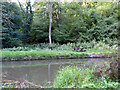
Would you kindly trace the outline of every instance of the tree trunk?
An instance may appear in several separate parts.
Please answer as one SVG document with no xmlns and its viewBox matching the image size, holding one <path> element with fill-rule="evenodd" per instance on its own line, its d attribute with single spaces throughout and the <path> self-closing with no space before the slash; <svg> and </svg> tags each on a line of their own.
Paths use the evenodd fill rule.
<svg viewBox="0 0 120 90">
<path fill-rule="evenodd" d="M 51 44 L 52 43 L 51 36 L 51 32 L 52 20 L 52 2 L 49 2 L 49 43 Z"/>
</svg>

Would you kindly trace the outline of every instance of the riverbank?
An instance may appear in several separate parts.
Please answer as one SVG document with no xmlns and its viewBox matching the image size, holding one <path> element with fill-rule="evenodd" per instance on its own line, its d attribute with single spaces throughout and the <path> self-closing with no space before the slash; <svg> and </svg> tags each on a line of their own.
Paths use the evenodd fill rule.
<svg viewBox="0 0 120 90">
<path fill-rule="evenodd" d="M 37 50 L 21 51 L 17 51 L 3 50 L 1 51 L 2 55 L 2 61 L 17 61 L 24 60 L 22 61 L 26 60 L 24 61 L 29 60 L 43 60 L 47 59 L 45 60 L 52 59 L 71 59 L 86 58 L 109 58 L 115 56 L 117 56 L 117 54 L 115 50 L 108 49 L 106 50 L 101 50 L 92 49 L 88 50 L 84 52 L 78 52 L 66 50 L 61 51 L 53 50 Z"/>
</svg>

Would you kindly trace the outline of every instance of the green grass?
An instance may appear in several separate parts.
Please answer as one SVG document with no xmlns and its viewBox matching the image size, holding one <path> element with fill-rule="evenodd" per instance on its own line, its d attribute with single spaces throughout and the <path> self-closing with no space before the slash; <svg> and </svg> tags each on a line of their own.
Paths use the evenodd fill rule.
<svg viewBox="0 0 120 90">
<path fill-rule="evenodd" d="M 85 52 L 77 52 L 65 50 L 60 51 L 54 50 L 36 50 L 22 51 L 12 51 L 5 49 L 7 50 L 2 50 L 1 53 L 2 53 L 2 57 L 3 59 L 11 57 L 9 58 L 13 58 L 13 61 L 15 59 L 16 60 L 20 58 L 28 57 L 27 58 L 30 56 L 33 58 L 31 59 L 39 59 L 39 57 L 45 57 L 43 58 L 48 57 L 71 57 L 78 58 L 84 56 L 86 56 L 90 53 L 101 53 L 105 55 L 115 52 L 115 50 L 111 49 L 106 49 L 102 50 L 96 49 L 90 49 Z"/>
<path fill-rule="evenodd" d="M 32 56 L 36 55 L 43 56 L 65 56 L 73 54 L 76 55 L 77 54 L 78 55 L 82 55 L 86 53 L 84 52 L 80 52 L 66 51 L 57 51 L 43 50 L 38 50 L 40 51 L 36 50 L 24 51 L 10 51 L 5 50 L 1 51 L 2 53 L 2 58 L 9 57 L 22 56 L 31 55 Z"/>
<path fill-rule="evenodd" d="M 5 50 L 1 51 L 2 53 L 2 57 L 10 57 L 13 56 L 11 57 L 18 56 L 32 55 L 48 56 L 52 56 L 61 55 L 68 55 L 75 54 L 80 55 L 92 53 L 104 53 L 102 54 L 108 53 L 112 53 L 116 50 L 101 50 L 91 49 L 85 52 L 80 52 L 66 51 L 58 51 L 44 50 L 38 50 L 40 51 L 36 50 L 24 51 L 9 51 Z"/>
<path fill-rule="evenodd" d="M 116 51 L 117 50 L 111 49 L 101 49 L 103 50 L 97 49 L 89 49 L 85 52 L 88 53 L 99 53 L 106 54 L 110 54 Z"/>
<path fill-rule="evenodd" d="M 11 58 L 16 59 L 23 58 L 27 56 L 32 56 L 32 59 L 38 59 L 38 55 L 40 57 L 47 57 L 45 58 L 50 57 L 61 57 L 59 56 L 63 57 L 67 56 L 65 57 L 79 57 L 85 55 L 85 52 L 80 52 L 66 51 L 58 51 L 44 50 L 37 50 L 23 51 L 13 51 L 3 50 L 2 53 L 2 58 L 4 59 L 9 57 L 13 57 Z"/>
</svg>

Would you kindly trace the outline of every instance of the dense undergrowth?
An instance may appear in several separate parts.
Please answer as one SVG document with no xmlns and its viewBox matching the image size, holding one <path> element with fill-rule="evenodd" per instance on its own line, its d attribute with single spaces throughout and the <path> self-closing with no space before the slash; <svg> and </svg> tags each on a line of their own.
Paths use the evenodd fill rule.
<svg viewBox="0 0 120 90">
<path fill-rule="evenodd" d="M 113 62 L 109 63 L 111 64 L 107 64 L 104 66 L 99 66 L 92 68 L 94 67 L 90 68 L 92 67 L 87 68 L 85 67 L 83 68 L 75 66 L 70 66 L 64 67 L 58 71 L 57 76 L 56 74 L 56 79 L 54 81 L 53 87 L 56 88 L 120 88 L 118 81 L 118 66 L 115 65 L 119 63 L 116 61 Z M 111 66 L 113 65 L 116 67 Z"/>
<path fill-rule="evenodd" d="M 87 42 L 79 43 L 81 42 L 76 43 L 72 43 L 62 44 L 62 45 L 58 43 L 51 43 L 53 44 L 46 43 L 34 44 L 30 45 L 26 45 L 22 47 L 18 47 L 8 48 L 3 49 L 3 50 L 16 51 L 22 51 L 37 50 L 42 50 L 40 49 L 45 50 L 56 50 L 56 51 L 60 50 L 64 50 L 77 51 L 85 51 L 89 49 L 96 49 L 100 50 L 109 49 L 116 49 L 114 50 L 118 49 L 118 45 L 117 47 L 118 41 L 117 40 L 113 41 L 108 42 L 110 43 L 105 43 L 104 40 L 102 41 L 97 42 L 96 40 L 92 40 L 91 42 Z"/>
<path fill-rule="evenodd" d="M 4 59 L 8 58 L 7 59 L 15 60 L 20 59 L 46 59 L 46 57 L 48 58 L 52 57 L 56 58 L 63 57 L 75 58 L 79 58 L 83 56 L 86 56 L 91 53 L 93 54 L 97 53 L 98 54 L 102 54 L 106 55 L 114 53 L 118 48 L 117 43 L 115 40 L 113 45 L 112 45 L 104 43 L 103 41 L 97 42 L 95 40 L 88 43 L 87 42 L 81 43 L 70 43 L 61 45 L 57 43 L 50 44 L 46 43 L 35 44 L 31 45 L 26 45 L 25 47 L 21 47 L 7 48 L 2 49 L 2 58 Z"/>
</svg>

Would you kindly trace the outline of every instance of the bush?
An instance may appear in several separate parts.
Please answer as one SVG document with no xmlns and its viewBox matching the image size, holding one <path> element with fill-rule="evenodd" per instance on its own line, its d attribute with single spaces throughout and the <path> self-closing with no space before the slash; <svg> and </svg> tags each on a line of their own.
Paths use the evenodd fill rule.
<svg viewBox="0 0 120 90">
<path fill-rule="evenodd" d="M 96 49 L 101 49 L 99 50 L 108 49 L 113 49 L 117 50 L 118 48 L 117 44 L 112 44 L 114 45 L 108 44 L 104 43 L 106 42 L 100 41 L 95 45 L 94 46 L 93 48 Z"/>
<path fill-rule="evenodd" d="M 80 43 L 81 42 L 73 43 L 69 43 L 60 45 L 59 43 L 53 43 L 51 44 L 47 43 L 43 43 L 37 44 L 27 45 L 23 47 L 14 47 L 12 48 L 14 49 L 10 48 L 7 50 L 14 51 L 23 51 L 21 50 L 26 51 L 33 49 L 31 50 L 37 50 L 44 49 L 47 50 L 45 49 L 50 50 L 67 50 L 79 52 L 86 51 L 90 49 L 95 49 L 96 50 L 97 49 L 102 50 L 106 49 L 104 50 L 108 49 L 112 49 L 117 50 L 118 49 L 118 45 L 116 44 L 117 42 L 115 41 L 114 40 L 115 44 L 111 45 L 110 44 L 106 44 L 105 41 L 103 41 L 97 42 L 95 39 L 90 42 L 86 42 Z"/>
<path fill-rule="evenodd" d="M 75 43 L 68 43 L 66 44 L 61 45 L 56 49 L 59 50 L 72 50 L 70 51 L 74 50 L 75 46 Z"/>
<path fill-rule="evenodd" d="M 2 50 L 16 51 L 28 51 L 32 49 L 28 47 L 14 47 L 12 48 L 7 48 Z"/>
<path fill-rule="evenodd" d="M 85 42 L 83 43 L 79 43 L 79 42 L 76 44 L 75 51 L 79 51 L 77 52 L 81 51 L 85 51 L 90 48 L 91 48 L 90 43 Z"/>
<path fill-rule="evenodd" d="M 114 81 L 118 81 L 118 68 L 119 64 L 118 60 L 114 61 L 111 61 L 110 64 L 108 64 L 101 66 L 96 67 L 96 69 L 93 73 L 93 74 L 95 77 L 98 76 L 99 73 L 99 77 L 109 78 Z"/>
<path fill-rule="evenodd" d="M 104 41 L 102 42 L 106 42 L 105 43 L 110 45 L 111 46 L 119 44 L 118 43 L 118 42 L 117 38 L 114 39 L 106 38 L 102 40 Z"/>
<path fill-rule="evenodd" d="M 94 47 L 96 49 L 102 49 L 100 50 L 106 49 L 110 49 L 110 46 L 109 45 L 104 43 L 104 42 L 101 41 L 97 43 Z"/>
<path fill-rule="evenodd" d="M 118 82 L 114 82 L 113 80 L 108 77 L 97 77 L 95 80 L 95 74 L 93 74 L 95 70 L 93 69 L 87 68 L 83 68 L 75 66 L 71 67 L 73 66 L 66 66 L 68 67 L 64 67 L 59 71 L 58 72 L 57 76 L 56 74 L 56 79 L 54 80 L 53 87 L 56 88 L 119 88 L 119 84 Z"/>
<path fill-rule="evenodd" d="M 80 82 L 84 82 L 83 81 L 85 78 L 87 74 L 88 76 L 90 72 L 91 73 L 89 69 L 86 69 L 86 70 L 82 68 L 78 68 L 77 66 L 71 67 L 72 66 L 68 66 L 64 68 L 59 71 L 58 72 L 58 73 L 54 82 L 54 87 L 57 88 L 66 88 L 70 86 L 74 85 L 74 87 L 78 87 L 81 86 L 82 83 Z"/>
<path fill-rule="evenodd" d="M 55 49 L 58 50 L 68 50 L 75 51 L 79 52 L 88 50 L 89 49 L 94 49 L 92 48 L 101 50 L 106 49 L 116 49 L 114 50 L 118 49 L 117 42 L 115 39 L 114 43 L 111 44 L 110 42 L 110 44 L 105 42 L 105 40 L 97 42 L 95 39 L 90 42 L 86 42 L 80 43 L 81 42 L 73 43 L 69 43 L 61 45 L 58 45 L 60 46 Z"/>
<path fill-rule="evenodd" d="M 42 43 L 38 44 L 29 45 L 25 46 L 36 50 L 37 48 L 37 50 L 42 49 L 47 49 L 51 50 L 55 49 L 60 46 L 59 43 L 51 43 L 53 44 L 45 43 Z"/>
</svg>

